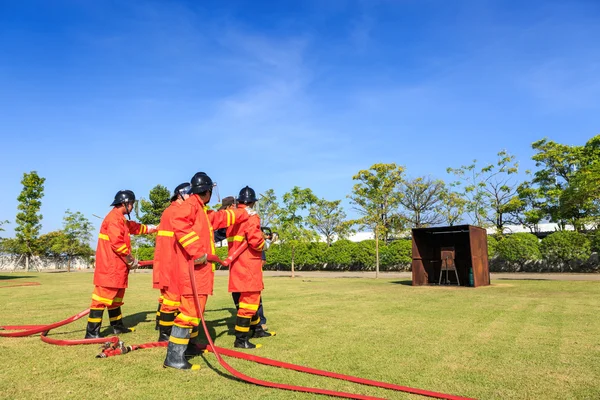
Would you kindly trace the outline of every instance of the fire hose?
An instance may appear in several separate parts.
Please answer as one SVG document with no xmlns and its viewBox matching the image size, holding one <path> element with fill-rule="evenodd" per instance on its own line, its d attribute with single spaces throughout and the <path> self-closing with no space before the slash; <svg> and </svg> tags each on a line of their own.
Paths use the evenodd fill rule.
<svg viewBox="0 0 600 400">
<path fill-rule="evenodd" d="M 353 399 L 383 400 L 382 398 L 351 393 L 308 387 L 276 383 L 251 377 L 240 372 L 229 365 L 220 355 L 223 355 L 263 364 L 347 381 L 360 384 L 389 389 L 428 397 L 451 400 L 474 400 L 469 398 L 403 386 L 320 370 L 248 354 L 215 346 L 207 328 L 204 316 L 200 309 L 194 274 L 194 267 L 191 263 L 189 270 L 194 296 L 195 305 L 207 339 L 209 344 L 204 347 L 207 351 L 214 353 L 220 365 L 238 379 L 257 385 L 279 389 L 326 395 L 337 397 Z M 69 324 L 89 314 L 89 308 L 71 317 L 49 325 L 25 325 L 1 326 L 0 330 L 20 330 L 20 332 L 0 332 L 0 337 L 23 337 L 41 333 L 41 340 L 47 343 L 61 346 L 87 344 L 102 344 L 102 352 L 96 357 L 103 358 L 123 354 L 139 349 L 159 347 L 166 347 L 169 342 L 153 342 L 144 344 L 127 346 L 116 336 L 108 338 L 69 340 L 58 340 L 46 336 L 50 330 Z M 209 262 L 218 262 L 225 266 L 229 266 L 247 247 L 246 242 L 224 261 L 215 256 L 206 257 Z M 139 265 L 151 265 L 153 261 L 141 261 Z"/>
</svg>

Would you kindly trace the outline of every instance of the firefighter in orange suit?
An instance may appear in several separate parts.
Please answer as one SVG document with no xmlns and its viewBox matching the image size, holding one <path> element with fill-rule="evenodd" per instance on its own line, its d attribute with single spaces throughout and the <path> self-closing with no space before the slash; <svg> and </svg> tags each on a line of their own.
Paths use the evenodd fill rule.
<svg viewBox="0 0 600 400">
<path fill-rule="evenodd" d="M 133 332 L 132 328 L 127 328 L 123 325 L 121 308 L 125 291 L 128 285 L 128 275 L 130 270 L 137 267 L 138 261 L 131 254 L 130 234 L 147 234 L 155 232 L 156 228 L 150 225 L 139 224 L 126 218 L 125 213 L 129 218 L 135 202 L 135 194 L 128 189 L 117 192 L 111 206 L 115 206 L 103 220 L 100 230 L 96 253 L 96 263 L 94 275 L 94 283 L 95 287 L 93 292 L 85 338 L 99 338 L 104 308 L 108 308 L 110 323 L 115 334 Z"/>
<path fill-rule="evenodd" d="M 274 336 L 275 332 L 266 332 L 259 323 L 261 319 L 257 313 L 260 302 L 261 291 L 264 289 L 262 267 L 262 252 L 265 248 L 266 241 L 260 228 L 260 218 L 252 209 L 257 200 L 255 191 L 246 185 L 240 192 L 237 200 L 239 209 L 246 209 L 251 215 L 246 222 L 227 228 L 227 238 L 230 254 L 234 253 L 243 242 L 247 242 L 248 248 L 235 259 L 230 266 L 229 283 L 228 292 L 240 292 L 239 305 L 236 319 L 234 347 L 250 349 L 261 346 L 250 343 L 249 338 Z"/>
<path fill-rule="evenodd" d="M 191 195 L 182 205 L 174 210 L 170 220 L 177 243 L 176 252 L 177 263 L 172 267 L 171 282 L 177 282 L 177 288 L 180 299 L 179 313 L 175 318 L 168 344 L 164 366 L 179 369 L 199 369 L 200 365 L 193 365 L 186 360 L 185 355 L 193 352 L 194 343 L 190 343 L 190 338 L 197 338 L 200 319 L 200 313 L 204 311 L 208 295 L 213 295 L 214 268 L 212 264 L 207 262 L 207 255 L 215 255 L 215 246 L 213 236 L 213 230 L 243 222 L 248 219 L 248 213 L 242 210 L 207 211 L 207 205 L 211 198 L 214 185 L 210 177 L 204 172 L 198 172 L 191 178 Z M 189 272 L 190 265 L 194 265 L 194 275 L 200 310 L 195 307 L 192 284 Z"/>
<path fill-rule="evenodd" d="M 158 229 L 155 248 L 153 266 L 153 287 L 160 290 L 160 294 L 157 315 L 157 327 L 159 331 L 158 342 L 165 342 L 169 340 L 176 313 L 180 304 L 175 284 L 170 282 L 171 269 L 176 262 L 176 256 L 175 252 L 177 246 L 171 222 L 171 217 L 175 209 L 179 207 L 189 196 L 191 185 L 186 182 L 177 186 L 171 199 L 171 204 L 166 208 L 161 217 Z"/>
</svg>

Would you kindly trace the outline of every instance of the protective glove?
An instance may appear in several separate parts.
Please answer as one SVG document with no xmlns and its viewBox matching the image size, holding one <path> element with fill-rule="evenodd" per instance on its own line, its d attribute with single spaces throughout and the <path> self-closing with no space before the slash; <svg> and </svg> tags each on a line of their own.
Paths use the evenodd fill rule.
<svg viewBox="0 0 600 400">
<path fill-rule="evenodd" d="M 149 234 L 157 232 L 158 230 L 156 225 L 147 225 L 147 233 Z"/>
<path fill-rule="evenodd" d="M 207 260 L 207 254 L 205 254 L 200 257 L 199 257 L 194 260 L 194 265 L 197 265 L 206 264 Z"/>
<path fill-rule="evenodd" d="M 245 207 L 247 208 L 244 208 L 248 214 L 250 216 L 255 215 L 258 213 L 255 210 L 249 207 Z"/>
<path fill-rule="evenodd" d="M 135 269 L 138 267 L 139 263 L 139 261 L 134 257 L 130 254 L 126 256 L 125 257 L 125 262 L 129 270 Z"/>
</svg>

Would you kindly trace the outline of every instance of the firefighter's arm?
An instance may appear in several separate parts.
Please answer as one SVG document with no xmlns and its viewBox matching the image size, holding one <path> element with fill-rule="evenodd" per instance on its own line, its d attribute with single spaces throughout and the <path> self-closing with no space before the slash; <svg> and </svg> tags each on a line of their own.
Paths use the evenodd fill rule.
<svg viewBox="0 0 600 400">
<path fill-rule="evenodd" d="M 226 228 L 230 226 L 244 222 L 248 219 L 249 215 L 245 209 L 227 209 L 229 210 L 211 211 L 207 213 L 208 217 L 213 229 L 217 229 Z"/>
<path fill-rule="evenodd" d="M 131 254 L 131 250 L 125 242 L 124 237 L 125 233 L 122 226 L 120 221 L 113 220 L 108 223 L 106 236 L 108 237 L 112 251 L 116 253 L 120 257 L 121 257 L 128 267 L 129 269 L 136 268 L 138 261 Z M 101 238 L 106 239 L 106 237 L 103 237 L 101 233 Z"/>
<path fill-rule="evenodd" d="M 157 230 L 157 226 L 153 225 L 140 224 L 134 221 L 126 221 L 130 233 L 135 235 L 148 234 L 155 233 Z"/>
<path fill-rule="evenodd" d="M 208 252 L 201 243 L 199 236 L 193 229 L 193 211 L 192 207 L 185 203 L 173 213 L 171 217 L 171 224 L 173 228 L 174 236 L 176 240 L 187 255 L 194 260 L 199 259 L 198 264 L 204 256 L 204 264 L 206 261 L 206 255 Z"/>
<path fill-rule="evenodd" d="M 247 235 L 248 246 L 253 249 L 258 251 L 262 251 L 265 245 L 265 241 L 264 237 L 260 228 L 260 220 L 257 216 L 253 216 L 248 220 L 247 227 Z"/>
</svg>

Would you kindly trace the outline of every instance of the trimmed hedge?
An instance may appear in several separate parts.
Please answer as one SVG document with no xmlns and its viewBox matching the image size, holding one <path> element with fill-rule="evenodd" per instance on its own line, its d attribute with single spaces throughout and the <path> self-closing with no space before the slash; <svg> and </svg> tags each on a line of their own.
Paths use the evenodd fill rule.
<svg viewBox="0 0 600 400">
<path fill-rule="evenodd" d="M 299 271 L 306 270 L 355 271 L 374 271 L 376 263 L 375 240 L 367 240 L 359 242 L 353 242 L 346 240 L 335 241 L 329 248 L 325 243 L 295 243 L 294 248 L 295 253 L 294 260 L 295 269 Z M 379 245 L 380 255 L 380 271 L 401 271 L 410 269 L 412 245 L 410 240 L 398 240 L 386 245 L 380 241 Z M 284 245 L 274 245 L 267 251 L 267 262 L 264 269 L 271 270 L 291 270 L 291 244 Z"/>
<path fill-rule="evenodd" d="M 551 234 L 540 242 L 536 236 L 530 233 L 517 233 L 498 236 L 488 235 L 488 255 L 490 262 L 490 271 L 529 271 L 533 272 L 550 271 L 563 271 L 565 266 L 571 270 L 594 271 L 598 266 L 597 257 L 591 258 L 592 252 L 600 251 L 600 231 L 593 231 L 586 234 L 570 231 L 560 231 Z M 325 243 L 293 243 L 295 270 L 362 271 L 374 271 L 376 262 L 375 240 L 366 240 L 359 242 L 352 242 L 348 240 L 338 240 L 328 247 Z M 387 244 L 379 242 L 380 271 L 410 271 L 412 256 L 412 240 L 400 239 Z M 291 270 L 292 243 L 272 245 L 267 252 L 267 262 L 264 270 Z M 143 246 L 137 250 L 137 255 L 140 260 L 149 260 L 153 258 L 155 248 Z M 227 246 L 215 248 L 217 255 L 222 259 L 227 257 Z"/>
<path fill-rule="evenodd" d="M 541 247 L 541 252 L 544 259 L 553 264 L 560 265 L 562 272 L 564 264 L 569 264 L 585 262 L 591 257 L 591 241 L 582 233 L 571 231 L 559 231 L 551 234 L 542 240 Z"/>
<path fill-rule="evenodd" d="M 496 245 L 496 254 L 499 259 L 518 265 L 520 267 L 517 271 L 524 266 L 525 263 L 529 261 L 541 259 L 541 255 L 538 238 L 534 235 L 530 233 L 515 233 L 502 238 Z"/>
</svg>

